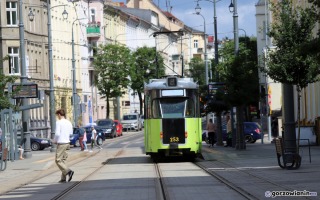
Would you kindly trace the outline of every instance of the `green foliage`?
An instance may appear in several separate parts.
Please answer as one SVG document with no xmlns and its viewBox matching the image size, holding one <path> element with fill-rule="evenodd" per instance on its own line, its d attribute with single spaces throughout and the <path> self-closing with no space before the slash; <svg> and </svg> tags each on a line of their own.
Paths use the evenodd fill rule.
<svg viewBox="0 0 320 200">
<path fill-rule="evenodd" d="M 3 74 L 0 74 L 0 80 L 1 78 L 0 87 L 0 108 L 14 108 L 14 105 L 11 104 L 9 98 L 8 93 L 5 93 L 5 89 L 7 88 L 8 84 L 9 83 L 13 83 L 19 78 L 16 76 L 7 76 Z"/>
<path fill-rule="evenodd" d="M 301 51 L 301 52 L 307 54 L 311 54 L 315 56 L 316 60 L 320 66 L 320 44 L 319 46 L 320 40 L 320 29 L 318 29 L 318 32 L 317 37 L 316 37 L 312 40 L 310 40 L 310 42 L 303 45 L 302 44 Z M 316 19 L 319 24 L 320 22 L 320 1 L 318 0 L 309 0 L 309 2 L 313 4 L 316 9 L 312 10 L 316 16 Z"/>
<path fill-rule="evenodd" d="M 193 78 L 194 81 L 198 83 L 199 87 L 199 92 L 201 100 L 200 104 L 201 110 L 201 112 L 209 112 L 206 110 L 204 110 L 204 106 L 207 102 L 207 87 L 205 77 L 205 64 L 201 58 L 195 57 L 193 58 L 192 58 L 189 64 L 189 70 L 186 70 L 185 72 L 185 76 Z"/>
<path fill-rule="evenodd" d="M 247 39 L 245 40 L 239 39 L 239 52 L 238 56 L 234 56 L 234 41 L 229 41 L 225 42 L 223 46 L 220 50 L 220 57 L 222 58 L 222 62 L 219 63 L 218 68 L 220 76 L 220 80 L 226 83 L 227 94 L 225 100 L 229 105 L 236 106 L 254 104 L 258 103 L 259 97 L 259 84 L 258 69 L 256 55 L 256 40 L 254 39 L 251 40 Z"/>
<path fill-rule="evenodd" d="M 129 71 L 132 67 L 132 57 L 129 49 L 123 46 L 111 44 L 105 45 L 100 45 L 97 50 L 97 54 L 95 55 L 93 65 L 94 63 L 94 68 L 96 73 L 95 84 L 97 87 L 102 98 L 106 98 L 107 104 L 107 117 L 109 117 L 109 111 L 108 100 L 111 98 L 115 98 L 121 96 L 125 93 L 125 89 L 128 87 L 130 82 L 129 77 Z"/>
<path fill-rule="evenodd" d="M 311 7 L 303 9 L 299 6 L 294 8 L 292 4 L 291 0 L 284 0 L 280 3 L 272 4 L 272 9 L 274 16 L 274 23 L 271 24 L 271 30 L 268 35 L 273 38 L 273 42 L 276 47 L 275 51 L 269 51 L 268 55 L 266 59 L 267 63 L 267 67 L 262 69 L 263 71 L 267 73 L 269 77 L 278 82 L 285 83 L 292 85 L 296 85 L 300 88 L 304 88 L 310 83 L 318 81 L 319 69 L 315 54 L 305 53 L 305 48 L 313 39 L 312 31 L 315 26 L 316 18 L 315 8 Z"/>
<path fill-rule="evenodd" d="M 16 107 L 12 104 L 10 102 L 8 93 L 5 92 L 5 90 L 8 86 L 8 83 L 13 83 L 19 78 L 16 76 L 7 76 L 1 72 L 0 75 L 0 106 L 0 110 L 3 108 L 14 108 Z M 4 62 L 3 61 L 8 59 L 8 57 L 6 57 L 2 60 L 0 60 L 0 62 Z"/>
<path fill-rule="evenodd" d="M 189 70 L 186 71 L 186 76 L 192 77 L 194 80 L 196 82 L 201 86 L 206 84 L 205 79 L 205 63 L 201 60 L 203 59 L 199 58 L 195 57 L 196 58 L 192 58 L 189 64 Z"/>
<path fill-rule="evenodd" d="M 144 47 L 146 46 L 138 48 L 134 53 L 133 51 L 133 63 L 132 67 L 130 71 L 131 83 L 131 87 L 134 91 L 142 93 L 144 88 L 144 83 L 149 81 L 149 79 L 152 79 L 157 78 L 158 73 L 159 77 L 164 76 L 165 72 L 164 64 L 162 56 L 158 53 L 157 54 L 158 66 L 157 68 L 156 57 L 156 52 L 154 48 L 146 47 Z"/>
<path fill-rule="evenodd" d="M 145 47 L 146 46 L 138 48 L 134 53 L 133 51 L 133 64 L 130 70 L 131 87 L 134 91 L 138 93 L 138 95 L 140 103 L 140 112 L 138 113 L 143 113 L 142 109 L 143 107 L 142 100 L 143 102 L 141 93 L 143 93 L 144 87 L 144 83 L 148 83 L 150 79 L 152 79 L 165 75 L 165 71 L 163 59 L 161 55 L 157 52 L 156 53 L 155 48 Z"/>
</svg>

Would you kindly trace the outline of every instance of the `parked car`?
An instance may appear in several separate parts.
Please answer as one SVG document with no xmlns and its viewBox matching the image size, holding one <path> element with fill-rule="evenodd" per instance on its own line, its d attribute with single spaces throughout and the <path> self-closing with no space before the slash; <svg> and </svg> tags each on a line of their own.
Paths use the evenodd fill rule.
<svg viewBox="0 0 320 200">
<path fill-rule="evenodd" d="M 141 115 L 140 118 L 143 129 L 144 127 L 144 115 Z"/>
<path fill-rule="evenodd" d="M 80 145 L 79 137 L 79 133 L 77 131 L 78 128 L 74 128 L 73 133 L 70 137 L 70 145 L 73 145 L 75 147 L 79 147 Z M 100 127 L 94 126 L 97 132 L 98 137 L 97 138 L 97 143 L 98 145 L 102 145 L 106 138 L 105 137 L 103 131 Z M 87 136 L 87 142 L 85 143 L 91 143 L 92 130 L 91 125 L 86 126 L 82 127 L 86 132 Z"/>
<path fill-rule="evenodd" d="M 245 141 L 248 143 L 254 143 L 257 141 L 255 140 L 261 139 L 263 132 L 262 134 L 262 130 L 260 124 L 256 122 L 244 122 L 244 129 Z M 226 124 L 222 124 L 222 135 L 223 141 L 226 141 L 227 137 Z M 202 140 L 207 142 L 208 141 L 207 139 L 208 137 L 206 128 L 203 123 L 203 129 Z"/>
<path fill-rule="evenodd" d="M 260 124 L 256 122 L 244 122 L 244 130 L 245 138 L 246 142 L 250 143 L 254 143 L 257 141 L 255 140 L 261 139 L 262 136 L 263 138 L 263 133 Z"/>
<path fill-rule="evenodd" d="M 123 123 L 123 128 L 129 130 L 127 129 L 132 130 L 132 129 L 137 131 L 142 130 L 142 125 L 140 117 L 141 116 L 137 113 L 129 113 L 131 114 L 127 114 L 123 115 L 123 117 L 121 121 L 122 125 Z"/>
<path fill-rule="evenodd" d="M 44 138 L 40 138 L 31 136 L 30 138 L 31 148 L 34 151 L 42 150 L 48 147 L 52 146 L 52 141 L 50 139 Z"/>
<path fill-rule="evenodd" d="M 97 126 L 101 129 L 102 129 L 103 132 L 105 137 L 109 137 L 112 138 L 116 137 L 116 127 L 114 121 L 111 119 L 100 119 L 96 121 Z"/>
<path fill-rule="evenodd" d="M 123 126 L 118 120 L 114 120 L 114 121 L 116 128 L 116 136 L 122 136 L 123 134 Z"/>
</svg>

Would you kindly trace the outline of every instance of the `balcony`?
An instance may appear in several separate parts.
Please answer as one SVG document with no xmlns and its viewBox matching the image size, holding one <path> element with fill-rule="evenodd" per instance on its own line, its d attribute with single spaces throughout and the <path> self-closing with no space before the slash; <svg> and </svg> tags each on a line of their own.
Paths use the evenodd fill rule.
<svg viewBox="0 0 320 200">
<path fill-rule="evenodd" d="M 87 36 L 88 38 L 99 37 L 100 37 L 101 33 L 100 32 L 100 22 L 91 22 L 90 24 L 89 22 L 87 29 L 86 27 Z"/>
</svg>

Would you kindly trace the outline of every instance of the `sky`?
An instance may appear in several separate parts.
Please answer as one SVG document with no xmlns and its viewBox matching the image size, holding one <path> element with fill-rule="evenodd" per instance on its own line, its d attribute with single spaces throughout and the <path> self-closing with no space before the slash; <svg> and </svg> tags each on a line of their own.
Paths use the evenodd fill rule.
<svg viewBox="0 0 320 200">
<path fill-rule="evenodd" d="M 202 17 L 195 14 L 195 8 L 197 4 L 197 0 L 153 0 L 154 3 L 159 6 L 162 10 L 169 11 L 172 6 L 171 13 L 186 25 L 192 28 L 196 29 L 200 31 L 204 31 L 204 21 Z M 237 0 L 238 10 L 238 18 L 239 36 L 255 36 L 257 35 L 255 14 L 256 12 L 255 4 L 259 1 L 257 0 Z M 217 21 L 218 39 L 227 38 L 233 38 L 233 14 L 229 10 L 230 0 L 216 0 L 216 11 Z M 205 19 L 206 27 L 206 34 L 210 35 L 214 35 L 214 30 L 213 26 L 214 18 L 214 5 L 213 0 L 199 0 L 198 2 L 201 9 L 200 15 L 201 13 Z"/>
</svg>

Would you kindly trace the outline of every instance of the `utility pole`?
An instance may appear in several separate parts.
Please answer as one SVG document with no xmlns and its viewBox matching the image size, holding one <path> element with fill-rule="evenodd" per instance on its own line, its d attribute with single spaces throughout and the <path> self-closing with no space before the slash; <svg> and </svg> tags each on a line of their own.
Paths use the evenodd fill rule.
<svg viewBox="0 0 320 200">
<path fill-rule="evenodd" d="M 215 57 L 215 65 L 217 66 L 219 62 L 218 51 L 218 44 L 217 23 L 216 8 L 216 0 L 214 0 L 214 38 L 215 42 L 214 40 Z M 216 71 L 216 81 L 214 82 L 219 82 L 219 74 L 217 70 Z"/>
<path fill-rule="evenodd" d="M 21 64 L 20 63 L 21 69 L 21 74 L 20 81 L 21 79 L 21 84 L 23 84 L 27 83 L 26 65 L 25 56 L 24 35 L 24 30 L 23 15 L 22 11 L 23 7 L 23 3 L 22 0 L 19 0 L 19 28 L 20 48 L 20 53 L 19 51 Z M 30 142 L 29 121 L 29 110 L 23 110 L 22 113 L 22 130 L 21 128 L 22 139 L 25 139 L 24 148 L 24 155 L 27 159 L 32 157 Z M 28 103 L 28 99 L 24 98 L 22 100 L 22 106 L 27 106 L 29 102 Z"/>
</svg>

